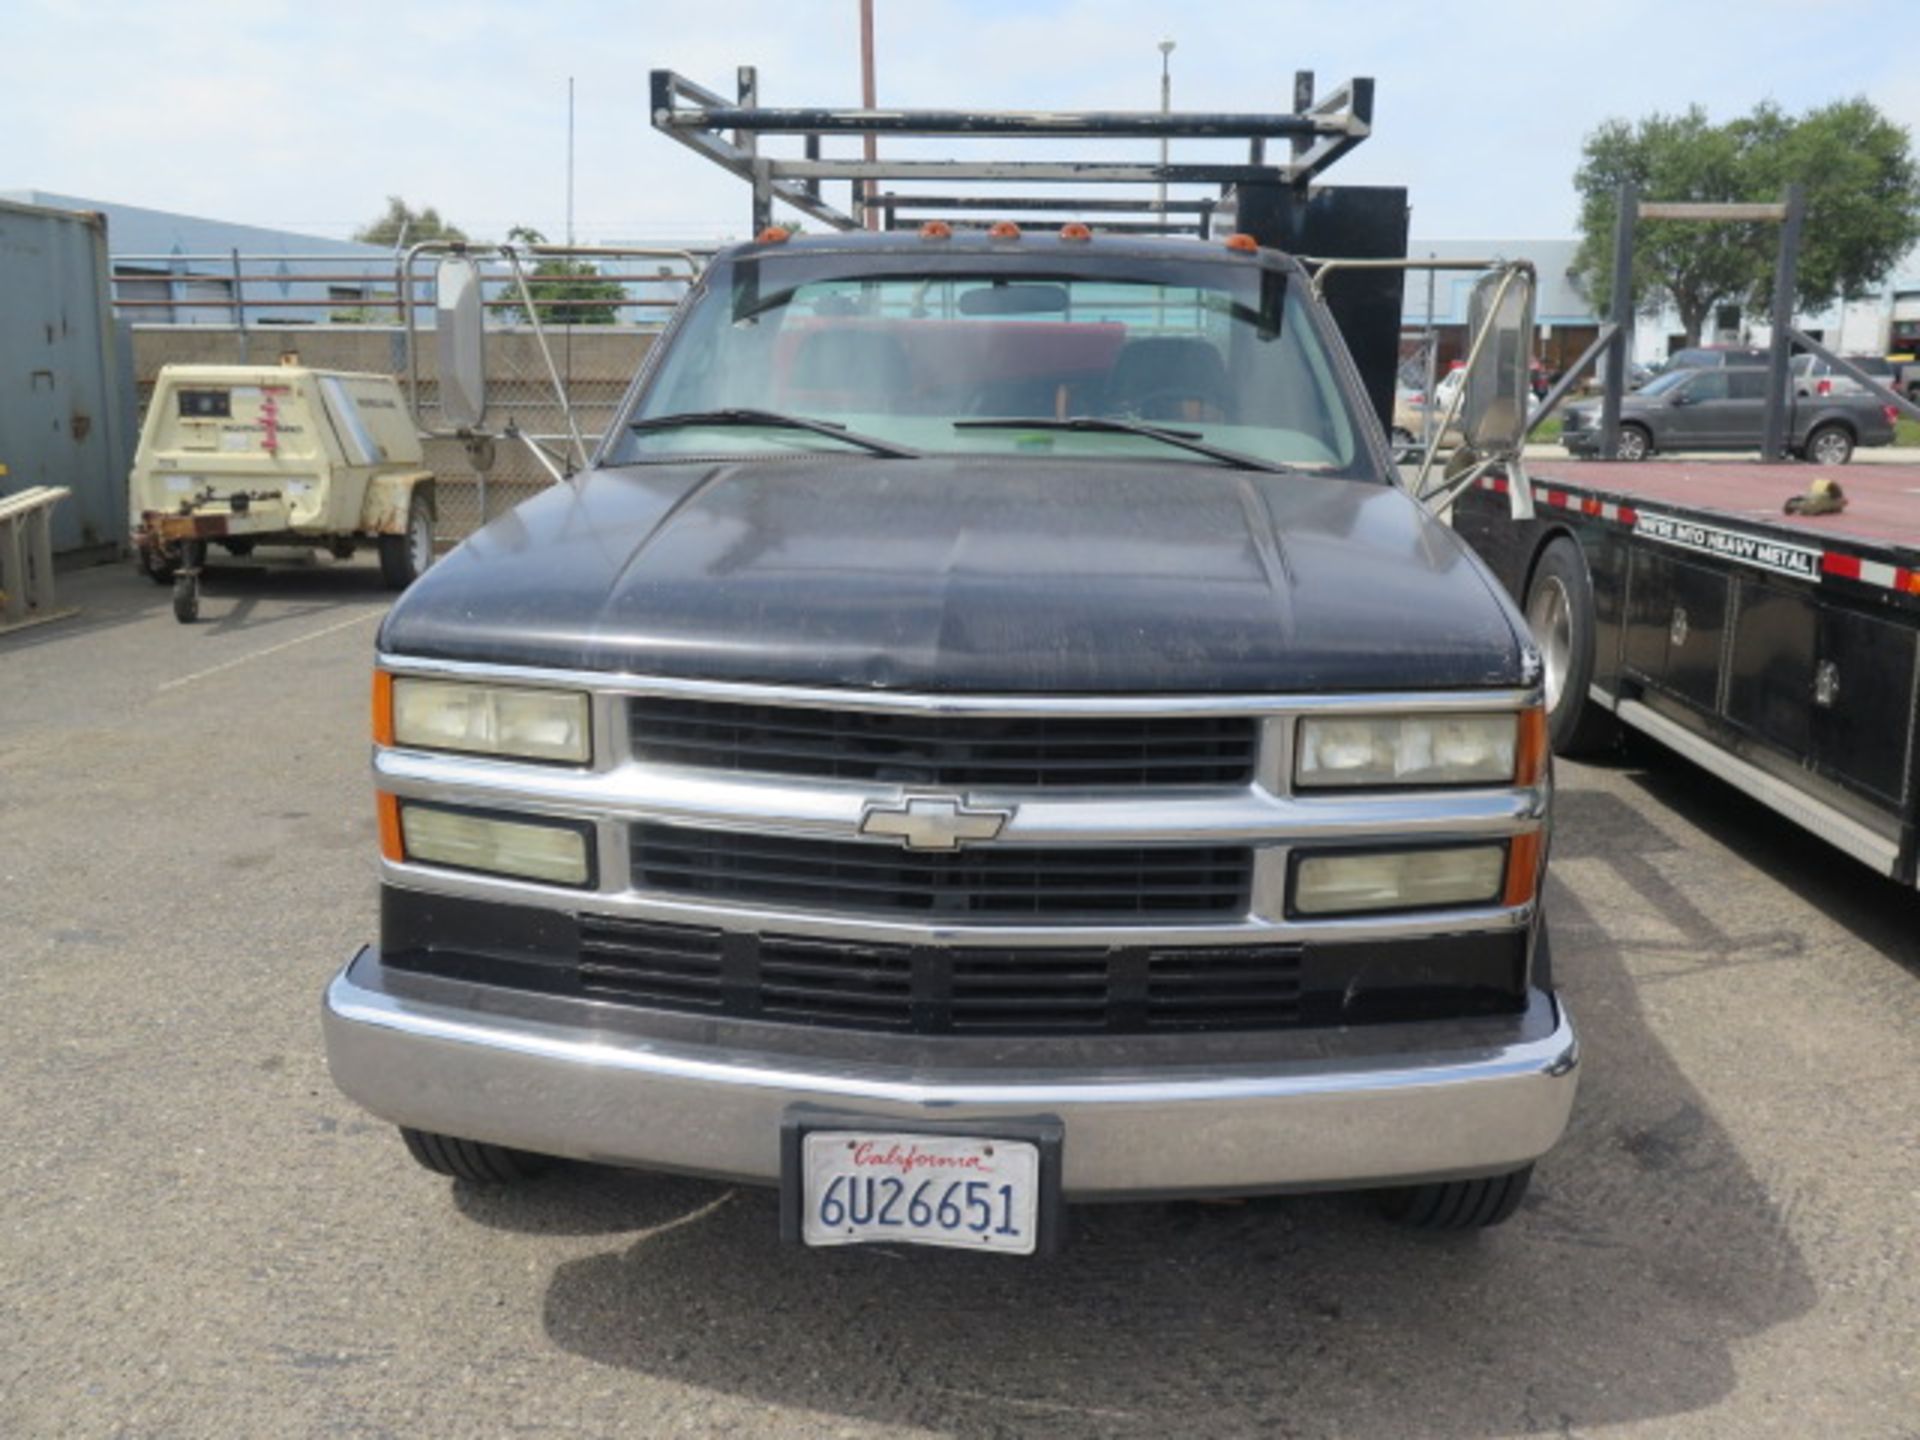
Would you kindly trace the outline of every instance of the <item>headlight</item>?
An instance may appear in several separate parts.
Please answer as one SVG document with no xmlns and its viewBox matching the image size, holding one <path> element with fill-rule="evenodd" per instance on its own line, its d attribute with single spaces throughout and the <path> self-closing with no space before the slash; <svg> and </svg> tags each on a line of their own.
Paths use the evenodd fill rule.
<svg viewBox="0 0 1920 1440">
<path fill-rule="evenodd" d="M 514 820 L 399 801 L 398 808 L 403 858 L 461 869 L 494 873 L 567 886 L 586 886 L 592 878 L 588 836 L 582 826 Z"/>
<path fill-rule="evenodd" d="M 588 698 L 584 693 L 393 676 L 390 680 L 390 739 L 387 743 L 433 750 L 448 750 L 532 760 L 584 764 L 592 758 Z M 381 737 L 376 683 L 376 739 Z"/>
<path fill-rule="evenodd" d="M 1504 843 L 1384 853 L 1374 852 L 1309 855 L 1296 864 L 1292 890 L 1292 909 L 1301 915 L 1329 915 L 1491 903 L 1502 894 L 1506 875 L 1508 847 Z"/>
<path fill-rule="evenodd" d="M 1479 783 L 1506 784 L 1516 780 L 1520 748 L 1521 716 L 1514 712 L 1480 714 L 1433 714 L 1387 717 L 1307 717 L 1299 723 L 1296 739 L 1296 784 L 1301 788 L 1459 785 Z"/>
</svg>

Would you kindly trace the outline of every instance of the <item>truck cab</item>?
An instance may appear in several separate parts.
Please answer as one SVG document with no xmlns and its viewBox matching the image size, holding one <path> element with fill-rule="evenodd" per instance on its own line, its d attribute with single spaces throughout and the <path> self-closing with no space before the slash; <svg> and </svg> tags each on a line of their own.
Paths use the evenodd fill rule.
<svg viewBox="0 0 1920 1440">
<path fill-rule="evenodd" d="M 480 530 L 402 597 L 380 631 L 373 719 L 382 854 L 380 934 L 328 988 L 325 1029 L 334 1079 L 442 1174 L 497 1180 L 556 1156 L 781 1185 L 789 1232 L 815 1245 L 888 1238 L 1026 1253 L 1056 1242 L 1065 1201 L 1372 1187 L 1400 1219 L 1452 1227 L 1505 1219 L 1569 1118 L 1578 1052 L 1553 980 L 1541 896 L 1551 795 L 1538 657 L 1522 618 L 1471 552 L 1399 486 L 1380 427 L 1337 331 L 1298 260 L 1252 244 L 1089 237 L 1076 225 L 1057 235 L 947 230 L 793 239 L 778 231 L 716 257 L 648 359 L 590 469 Z"/>
</svg>

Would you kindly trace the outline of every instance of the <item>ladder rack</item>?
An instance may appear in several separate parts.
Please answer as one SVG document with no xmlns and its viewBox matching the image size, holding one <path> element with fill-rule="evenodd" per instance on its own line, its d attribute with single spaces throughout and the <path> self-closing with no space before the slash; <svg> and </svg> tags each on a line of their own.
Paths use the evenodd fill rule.
<svg viewBox="0 0 1920 1440">
<path fill-rule="evenodd" d="M 1071 213 L 1129 217 L 1102 221 L 1103 230 L 1207 236 L 1215 209 L 1243 187 L 1288 187 L 1303 195 L 1308 184 L 1372 133 L 1374 83 L 1357 77 L 1316 102 L 1312 71 L 1295 74 L 1293 110 L 1273 113 L 1118 111 L 983 111 L 761 107 L 755 67 L 741 67 L 733 102 L 668 69 L 650 74 L 653 127 L 751 184 L 755 233 L 772 223 L 776 201 L 840 231 L 860 229 L 876 209 L 889 229 L 916 227 L 930 212 Z M 1245 161 L 1161 163 L 1103 159 L 962 159 L 826 157 L 821 142 L 829 136 L 930 138 L 1244 140 Z M 1132 197 L 879 191 L 880 181 L 1033 185 L 1209 185 L 1220 189 L 1210 198 Z M 799 136 L 803 152 L 799 157 L 769 155 L 759 142 L 767 136 Z M 849 181 L 850 199 L 844 210 L 823 199 L 822 182 Z M 1285 158 L 1268 160 L 1268 140 L 1287 140 Z"/>
</svg>

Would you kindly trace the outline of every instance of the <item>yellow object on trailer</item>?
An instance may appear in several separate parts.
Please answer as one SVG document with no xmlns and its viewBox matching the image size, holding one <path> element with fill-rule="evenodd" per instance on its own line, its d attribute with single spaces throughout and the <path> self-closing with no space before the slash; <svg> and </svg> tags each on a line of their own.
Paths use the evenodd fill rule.
<svg viewBox="0 0 1920 1440">
<path fill-rule="evenodd" d="M 378 544 L 383 576 L 391 588 L 404 589 L 434 558 L 434 475 L 424 467 L 422 447 L 397 382 L 387 375 L 282 366 L 169 365 L 157 377 L 128 487 L 133 541 L 140 568 L 158 583 L 173 585 L 175 614 L 184 622 L 197 618 L 200 573 L 209 543 L 244 556 L 260 545 L 319 547 L 345 559 L 366 539 Z"/>
</svg>

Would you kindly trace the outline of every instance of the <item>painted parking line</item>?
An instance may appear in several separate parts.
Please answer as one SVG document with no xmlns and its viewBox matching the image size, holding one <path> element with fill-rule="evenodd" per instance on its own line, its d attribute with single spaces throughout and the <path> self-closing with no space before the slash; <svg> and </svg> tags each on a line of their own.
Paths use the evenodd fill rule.
<svg viewBox="0 0 1920 1440">
<path fill-rule="evenodd" d="M 385 608 L 358 615 L 323 628 L 228 660 L 208 668 L 166 681 L 157 687 L 158 691 L 164 692 L 181 687 L 310 641 L 318 639 L 372 619 L 377 620 L 386 614 Z"/>
</svg>

